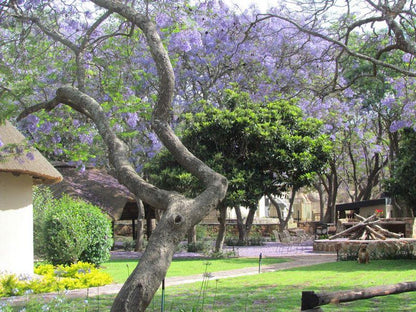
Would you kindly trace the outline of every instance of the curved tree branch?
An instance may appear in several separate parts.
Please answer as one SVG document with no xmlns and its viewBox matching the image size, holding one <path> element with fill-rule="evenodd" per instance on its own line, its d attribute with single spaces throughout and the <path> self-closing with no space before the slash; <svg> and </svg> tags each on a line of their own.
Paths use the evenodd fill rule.
<svg viewBox="0 0 416 312">
<path fill-rule="evenodd" d="M 395 65 L 384 62 L 377 59 L 368 55 L 357 52 L 352 50 L 344 43 L 336 39 L 332 38 L 317 31 L 304 27 L 291 19 L 281 15 L 273 14 L 262 14 L 262 21 L 266 18 L 277 18 L 285 21 L 291 24 L 301 31 L 312 36 L 317 37 L 334 44 L 339 47 L 343 49 L 345 52 L 354 57 L 368 61 L 376 65 L 387 68 L 391 69 L 398 72 L 412 77 L 416 77 L 416 72 L 406 70 Z"/>
</svg>

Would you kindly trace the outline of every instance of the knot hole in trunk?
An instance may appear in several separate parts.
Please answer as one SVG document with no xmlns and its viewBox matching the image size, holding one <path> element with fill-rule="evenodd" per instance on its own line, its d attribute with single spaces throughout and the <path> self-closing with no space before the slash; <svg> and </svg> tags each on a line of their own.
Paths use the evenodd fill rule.
<svg viewBox="0 0 416 312">
<path fill-rule="evenodd" d="M 174 220 L 174 223 L 177 225 L 181 223 L 182 221 L 183 223 L 183 217 L 181 215 L 177 215 Z"/>
</svg>

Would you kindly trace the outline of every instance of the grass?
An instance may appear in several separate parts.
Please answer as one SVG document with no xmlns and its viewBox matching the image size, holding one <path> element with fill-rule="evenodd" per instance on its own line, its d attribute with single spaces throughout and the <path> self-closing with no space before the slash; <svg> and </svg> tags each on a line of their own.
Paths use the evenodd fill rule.
<svg viewBox="0 0 416 312">
<path fill-rule="evenodd" d="M 340 290 L 349 290 L 414 280 L 416 275 L 416 262 L 412 260 L 378 260 L 366 265 L 361 265 L 355 262 L 337 262 L 256 275 L 218 280 L 210 280 L 204 285 L 197 283 L 166 287 L 165 311 L 216 311 L 220 312 L 243 311 L 261 311 L 265 312 L 272 311 L 300 311 L 301 297 L 301 292 L 305 290 L 312 290 L 318 292 L 330 292 Z M 416 311 L 416 291 L 400 294 L 380 297 L 335 305 L 327 305 L 322 307 L 323 311 L 339 312 L 396 311 Z M 100 298 L 89 298 L 88 303 L 84 302 L 85 298 L 70 301 L 71 310 L 60 309 L 55 311 L 71 311 L 76 312 L 87 311 L 92 312 L 109 310 L 114 296 L 100 296 Z M 160 311 L 161 295 L 159 291 L 146 311 Z M 202 286 L 206 286 L 203 303 L 200 292 Z M 203 272 L 206 266 L 201 265 Z M 26 312 L 33 312 L 27 308 Z"/>
<path fill-rule="evenodd" d="M 330 292 L 338 290 L 348 290 L 415 280 L 416 273 L 415 260 L 398 260 L 396 261 L 373 261 L 368 265 L 361 265 L 355 262 L 338 262 L 263 274 L 259 276 L 251 276 L 215 281 L 210 281 L 209 290 L 206 296 L 208 304 L 204 307 L 205 311 L 300 311 L 301 294 L 302 290 L 313 290 L 317 292 Z M 323 311 L 416 311 L 416 292 L 351 302 L 339 305 L 329 305 L 323 307 Z M 172 307 L 171 311 L 191 311 L 197 301 L 200 283 L 179 286 L 166 292 L 167 305 Z M 160 299 L 156 297 L 150 311 L 157 311 L 157 304 Z M 190 297 L 195 299 L 189 301 Z"/>
<path fill-rule="evenodd" d="M 258 266 L 258 258 L 228 258 L 226 259 L 211 259 L 207 260 L 195 259 L 177 259 L 173 261 L 167 273 L 167 277 L 186 276 L 205 273 L 206 264 L 209 263 L 208 268 L 209 272 L 214 272 L 238 269 L 248 267 L 254 267 Z M 123 259 L 119 260 L 114 260 L 103 264 L 102 266 L 103 270 L 111 275 L 115 283 L 124 283 L 127 278 L 137 264 L 137 260 L 132 260 Z M 288 261 L 287 259 L 279 258 L 262 258 L 262 266 L 268 265 L 276 263 L 280 263 Z"/>
</svg>

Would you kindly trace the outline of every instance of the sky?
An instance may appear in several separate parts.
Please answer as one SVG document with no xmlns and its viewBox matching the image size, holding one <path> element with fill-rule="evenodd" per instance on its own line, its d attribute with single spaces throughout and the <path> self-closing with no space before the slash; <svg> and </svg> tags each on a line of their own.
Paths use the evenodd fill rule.
<svg viewBox="0 0 416 312">
<path fill-rule="evenodd" d="M 259 9 L 264 10 L 275 4 L 279 2 L 279 0 L 224 0 L 224 2 L 230 5 L 235 4 L 239 6 L 242 9 L 248 8 L 252 3 L 255 3 Z"/>
</svg>

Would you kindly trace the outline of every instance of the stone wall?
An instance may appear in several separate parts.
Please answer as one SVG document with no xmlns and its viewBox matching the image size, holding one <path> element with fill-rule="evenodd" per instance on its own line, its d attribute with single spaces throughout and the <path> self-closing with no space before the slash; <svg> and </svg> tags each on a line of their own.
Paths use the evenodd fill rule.
<svg viewBox="0 0 416 312">
<path fill-rule="evenodd" d="M 335 253 L 338 251 L 351 249 L 352 250 L 356 248 L 357 252 L 361 244 L 367 244 L 369 250 L 379 250 L 389 248 L 396 248 L 397 246 L 409 244 L 416 244 L 416 239 L 410 238 L 403 238 L 401 239 L 373 240 L 353 240 L 341 239 L 327 240 L 329 239 L 321 240 L 315 240 L 313 246 L 313 250 L 317 252 L 328 252 Z"/>
</svg>

